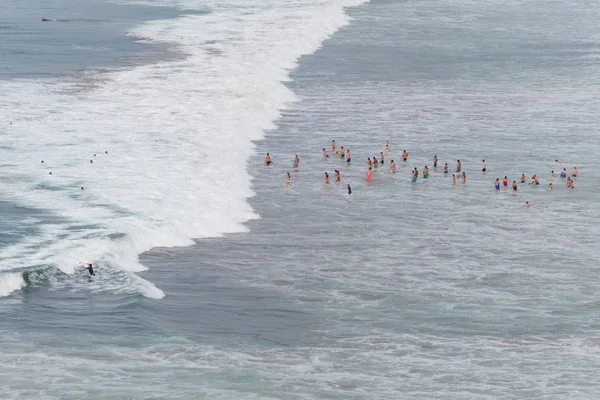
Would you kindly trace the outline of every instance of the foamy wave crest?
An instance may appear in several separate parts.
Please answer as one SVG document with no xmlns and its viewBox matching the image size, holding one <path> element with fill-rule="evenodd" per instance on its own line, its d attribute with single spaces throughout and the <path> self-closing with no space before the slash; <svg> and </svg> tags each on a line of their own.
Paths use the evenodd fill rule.
<svg viewBox="0 0 600 400">
<path fill-rule="evenodd" d="M 58 218 L 38 235 L 6 249 L 0 262 L 0 271 L 37 265 L 52 265 L 69 274 L 74 272 L 80 261 L 108 263 L 132 274 L 145 269 L 138 261 L 139 254 L 157 246 L 185 246 L 193 243 L 192 239 L 245 231 L 243 223 L 257 216 L 246 201 L 253 193 L 246 163 L 253 149 L 252 141 L 261 139 L 266 129 L 272 129 L 281 109 L 297 98 L 283 83 L 301 55 L 313 53 L 327 37 L 349 21 L 342 7 L 360 5 L 365 0 L 223 1 L 210 3 L 190 0 L 163 3 L 190 9 L 209 9 L 207 14 L 182 15 L 179 19 L 149 22 L 130 33 L 145 40 L 176 43 L 188 57 L 182 61 L 162 63 L 109 73 L 98 80 L 70 82 L 42 81 L 12 81 L 0 83 L 2 121 L 12 121 L 0 151 L 1 158 L 14 160 L 15 167 L 0 169 L 0 177 L 14 194 L 11 200 L 52 210 Z M 146 296 L 160 298 L 165 295 L 152 284 L 140 278 L 127 280 Z"/>
<path fill-rule="evenodd" d="M 4 297 L 17 290 L 19 290 L 24 287 L 26 283 L 21 273 L 7 273 L 5 274 L 0 274 L 0 297 Z"/>
</svg>

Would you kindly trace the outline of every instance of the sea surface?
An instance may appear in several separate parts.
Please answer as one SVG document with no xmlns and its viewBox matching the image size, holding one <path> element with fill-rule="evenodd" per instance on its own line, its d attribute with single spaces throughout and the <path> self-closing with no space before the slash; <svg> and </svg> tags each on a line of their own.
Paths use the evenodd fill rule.
<svg viewBox="0 0 600 400">
<path fill-rule="evenodd" d="M 597 399 L 600 395 L 600 332 L 597 236 L 600 232 L 600 179 L 596 167 L 600 122 L 600 4 L 574 1 L 434 0 L 429 1 L 355 0 L 201 0 L 121 1 L 7 1 L 0 8 L 0 260 L 0 399 Z M 520 174 L 540 176 L 540 185 L 494 191 L 495 178 L 517 180 Z M 352 162 L 320 154 L 333 141 L 351 151 Z M 386 140 L 392 148 L 366 183 L 367 159 L 384 152 Z M 579 169 L 572 191 L 550 172 Z M 410 170 L 429 166 L 430 179 L 410 183 Z M 457 160 L 461 160 L 467 183 L 450 184 Z M 79 263 L 94 262 L 97 275 L 90 278 Z M 270 168 L 262 164 L 267 151 L 274 161 Z M 393 158 L 398 165 L 395 175 L 386 168 Z M 291 168 L 294 155 L 301 157 L 298 169 Z M 333 182 L 334 170 L 340 170 L 341 183 Z M 408 161 L 400 161 L 401 150 L 408 150 Z"/>
</svg>

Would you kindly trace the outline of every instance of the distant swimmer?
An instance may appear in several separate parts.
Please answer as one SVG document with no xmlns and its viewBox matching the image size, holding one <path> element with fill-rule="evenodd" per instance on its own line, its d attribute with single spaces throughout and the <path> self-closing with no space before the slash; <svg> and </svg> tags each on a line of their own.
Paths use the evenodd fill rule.
<svg viewBox="0 0 600 400">
<path fill-rule="evenodd" d="M 295 159 L 294 157 L 293 168 L 298 168 L 300 159 L 299 158 L 299 157 L 296 153 Z"/>
<path fill-rule="evenodd" d="M 41 18 L 41 22 L 50 22 L 55 21 L 50 19 L 45 18 Z"/>
<path fill-rule="evenodd" d="M 329 176 L 327 172 L 325 172 L 324 181 L 325 184 L 329 184 L 330 183 L 329 178 Z"/>
<path fill-rule="evenodd" d="M 535 185 L 535 175 L 533 175 L 530 180 L 529 185 Z"/>
<path fill-rule="evenodd" d="M 368 158 L 367 163 L 368 168 L 371 168 L 372 167 L 372 163 L 371 158 Z"/>
<path fill-rule="evenodd" d="M 556 177 L 556 175 L 554 171 L 552 169 L 551 174 L 552 178 L 555 179 Z"/>
<path fill-rule="evenodd" d="M 394 161 L 395 160 L 391 160 L 389 170 L 391 173 L 395 173 L 396 171 L 396 165 Z"/>
<path fill-rule="evenodd" d="M 373 168 L 377 168 L 378 166 L 378 162 L 376 157 L 373 157 Z"/>
<path fill-rule="evenodd" d="M 540 185 L 539 179 L 540 178 L 536 176 L 538 175 L 534 175 L 535 181 L 535 185 Z"/>
<path fill-rule="evenodd" d="M 551 191 L 552 189 L 553 191 L 553 185 L 554 184 L 550 183 L 547 190 Z"/>
<path fill-rule="evenodd" d="M 560 162 L 557 158 L 555 161 L 555 162 L 560 164 L 561 162 L 561 160 Z"/>
<path fill-rule="evenodd" d="M 94 157 L 96 157 L 96 154 L 93 154 Z"/>
<path fill-rule="evenodd" d="M 461 160 L 457 160 L 456 168 L 456 172 L 461 172 L 461 169 L 462 165 L 460 161 Z"/>
<path fill-rule="evenodd" d="M 350 184 L 347 184 L 347 191 L 348 195 L 351 195 L 352 194 L 352 190 Z"/>
<path fill-rule="evenodd" d="M 578 171 L 576 167 L 574 167 L 572 171 L 571 175 L 573 178 L 577 177 Z"/>
<path fill-rule="evenodd" d="M 44 160 L 41 160 L 41 163 L 44 163 Z"/>
<path fill-rule="evenodd" d="M 411 181 L 412 183 L 416 183 L 417 181 L 418 176 L 418 172 L 415 167 L 415 170 L 412 171 L 412 176 Z"/>
<path fill-rule="evenodd" d="M 566 168 L 563 168 L 563 169 L 560 174 L 560 178 L 565 178 L 567 177 L 567 173 Z"/>
<path fill-rule="evenodd" d="M 487 170 L 486 165 L 486 161 L 484 160 L 482 160 L 482 172 L 486 172 Z"/>
<path fill-rule="evenodd" d="M 329 158 L 329 156 L 326 150 L 325 149 L 324 147 L 322 150 L 323 157 L 325 158 Z"/>
<path fill-rule="evenodd" d="M 265 159 L 264 163 L 266 166 L 270 166 L 272 163 L 271 157 L 269 153 L 267 153 Z"/>
<path fill-rule="evenodd" d="M 429 170 L 427 166 L 425 166 L 423 170 L 423 179 L 428 179 L 429 175 Z"/>
<path fill-rule="evenodd" d="M 335 140 L 332 140 L 331 149 L 332 153 L 335 153 L 336 149 L 336 147 Z"/>
<path fill-rule="evenodd" d="M 574 187 L 572 179 L 569 177 L 568 176 L 566 183 L 566 187 L 569 188 L 573 189 Z"/>
<path fill-rule="evenodd" d="M 517 191 L 518 190 L 518 186 L 516 180 L 513 180 L 512 187 L 513 191 Z"/>
<path fill-rule="evenodd" d="M 414 175 L 417 177 L 419 176 L 419 172 L 416 166 L 413 170 Z"/>
<path fill-rule="evenodd" d="M 520 182 L 523 183 L 527 182 L 526 181 L 526 178 L 524 174 L 523 173 L 520 179 Z"/>
<path fill-rule="evenodd" d="M 108 151 L 103 152 L 106 154 L 108 154 Z"/>
<path fill-rule="evenodd" d="M 464 171 L 462 173 L 462 184 L 466 184 L 466 175 Z"/>
<path fill-rule="evenodd" d="M 408 155 L 407 151 L 405 150 L 403 150 L 403 152 L 401 156 L 403 161 L 407 161 Z"/>
<path fill-rule="evenodd" d="M 383 152 L 380 152 L 380 164 L 383 165 L 384 163 L 384 156 Z"/>
<path fill-rule="evenodd" d="M 447 163 L 446 162 L 443 168 L 444 174 L 448 174 L 449 168 Z"/>
<path fill-rule="evenodd" d="M 385 149 L 386 153 L 389 153 L 390 149 L 390 146 L 389 141 L 386 141 Z"/>
<path fill-rule="evenodd" d="M 84 187 L 81 187 L 81 190 L 84 190 Z"/>
<path fill-rule="evenodd" d="M 93 160 L 90 160 L 90 163 L 93 163 Z"/>
<path fill-rule="evenodd" d="M 346 152 L 346 162 L 349 163 L 351 162 L 351 156 L 349 148 Z"/>
<path fill-rule="evenodd" d="M 95 276 L 95 273 L 93 267 L 91 263 L 86 264 L 88 265 L 82 264 L 81 265 L 84 269 L 88 270 L 88 271 L 91 276 Z"/>
<path fill-rule="evenodd" d="M 367 182 L 371 182 L 372 180 L 372 169 L 370 168 L 369 167 L 366 173 L 366 178 Z"/>
<path fill-rule="evenodd" d="M 338 151 L 335 152 L 335 157 L 340 157 L 340 152 Z"/>
<path fill-rule="evenodd" d="M 529 208 L 530 206 L 529 202 L 527 200 L 524 206 L 525 208 Z"/>
<path fill-rule="evenodd" d="M 342 146 L 340 151 L 340 155 L 341 159 L 345 159 L 345 150 L 343 146 Z"/>
<path fill-rule="evenodd" d="M 500 190 L 500 183 L 499 178 L 497 178 L 494 183 L 494 187 L 496 190 Z"/>
<path fill-rule="evenodd" d="M 290 185 L 291 181 L 291 177 L 289 172 L 287 172 L 285 176 L 286 176 L 286 184 L 289 185 Z"/>
<path fill-rule="evenodd" d="M 434 169 L 437 168 L 438 159 L 437 155 L 434 155 L 433 162 L 433 167 Z"/>
<path fill-rule="evenodd" d="M 52 175 L 52 172 L 50 170 L 49 175 Z"/>
<path fill-rule="evenodd" d="M 335 175 L 335 181 L 336 183 L 340 182 L 341 179 L 340 176 L 339 170 L 336 170 L 334 171 Z"/>
<path fill-rule="evenodd" d="M 503 186 L 506 187 L 508 186 L 508 180 L 507 176 L 505 176 L 502 182 Z"/>
<path fill-rule="evenodd" d="M 456 178 L 455 174 L 452 174 L 452 185 L 456 185 Z"/>
</svg>

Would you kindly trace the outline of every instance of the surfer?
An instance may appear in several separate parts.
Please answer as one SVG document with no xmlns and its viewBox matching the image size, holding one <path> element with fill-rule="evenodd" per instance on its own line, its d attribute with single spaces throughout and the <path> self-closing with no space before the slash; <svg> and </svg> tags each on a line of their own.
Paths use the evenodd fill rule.
<svg viewBox="0 0 600 400">
<path fill-rule="evenodd" d="M 93 267 L 91 263 L 88 263 L 87 266 L 85 264 L 81 264 L 81 265 L 84 269 L 88 270 L 88 271 L 91 276 L 95 276 L 95 273 Z"/>
</svg>

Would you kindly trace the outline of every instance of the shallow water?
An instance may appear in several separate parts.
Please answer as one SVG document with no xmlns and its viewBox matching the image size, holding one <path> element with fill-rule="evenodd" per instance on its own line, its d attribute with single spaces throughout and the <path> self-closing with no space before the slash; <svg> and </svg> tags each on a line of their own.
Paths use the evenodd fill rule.
<svg viewBox="0 0 600 400">
<path fill-rule="evenodd" d="M 315 399 L 450 398 L 454 399 L 597 398 L 598 330 L 594 236 L 598 229 L 598 179 L 592 167 L 597 145 L 598 74 L 593 28 L 600 8 L 566 3 L 465 2 L 405 2 L 375 1 L 348 11 L 355 19 L 314 54 L 303 58 L 287 86 L 301 99 L 289 107 L 247 163 L 256 196 L 250 199 L 251 210 L 261 217 L 246 224 L 247 232 L 200 240 L 192 247 L 155 249 L 142 255 L 139 263 L 149 269 L 138 274 L 166 294 L 160 301 L 141 296 L 127 268 L 102 268 L 96 281 L 77 274 L 40 272 L 39 282 L 1 299 L 3 337 L 0 374 L 11 377 L 0 394 L 4 398 L 258 398 Z M 365 183 L 366 159 L 382 152 L 387 139 L 398 168 L 394 175 L 379 167 L 370 186 Z M 522 173 L 541 176 L 541 187 L 520 186 L 517 192 L 492 190 L 495 177 L 515 179 Z M 468 184 L 452 186 L 447 176 L 431 167 L 434 154 L 452 167 L 460 158 Z M 554 192 L 546 191 L 551 171 L 577 166 L 580 173 L 571 192 L 556 178 Z M 334 157 L 324 161 L 319 151 L 333 140 L 353 152 L 351 166 Z M 432 177 L 410 184 L 408 170 L 429 165 Z M 342 184 L 323 185 L 323 171 L 341 170 Z M 238 203 L 215 197 L 224 218 Z M 261 165 L 265 152 L 270 152 L 275 163 L 270 169 Z M 291 170 L 294 154 L 301 155 L 300 169 Z M 228 143 L 228 154 L 243 150 L 238 143 Z M 407 164 L 397 160 L 402 149 L 410 152 Z M 480 173 L 480 160 L 486 158 L 488 173 Z M 292 186 L 286 187 L 284 173 L 292 174 Z M 353 194 L 348 198 L 343 187 L 352 184 Z M 33 386 L 27 377 L 34 373 L 39 380 Z M 81 234 L 92 234 L 95 228 L 84 227 Z M 145 191 L 146 180 L 135 181 Z M 174 189 L 172 197 L 184 196 Z"/>
</svg>

